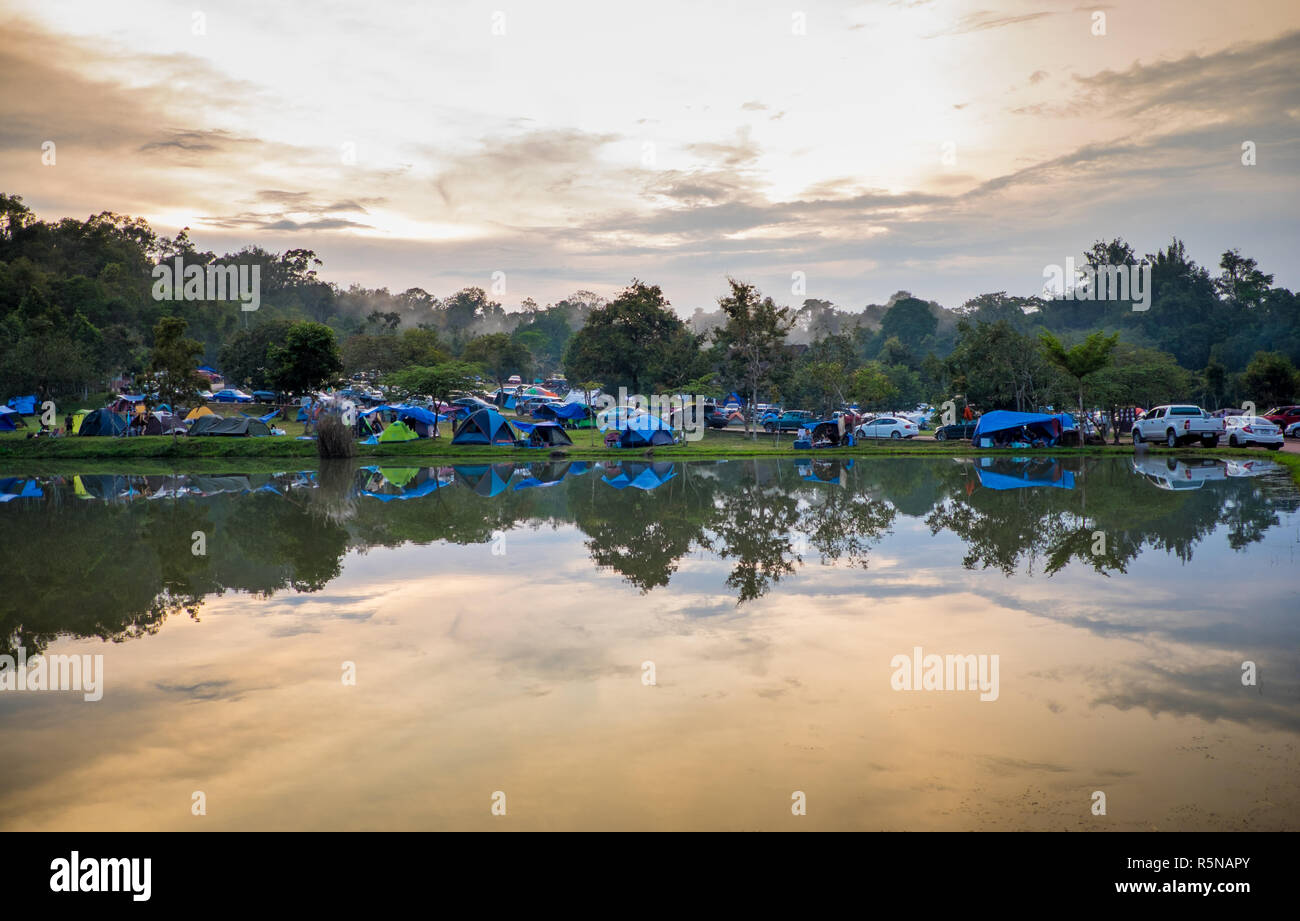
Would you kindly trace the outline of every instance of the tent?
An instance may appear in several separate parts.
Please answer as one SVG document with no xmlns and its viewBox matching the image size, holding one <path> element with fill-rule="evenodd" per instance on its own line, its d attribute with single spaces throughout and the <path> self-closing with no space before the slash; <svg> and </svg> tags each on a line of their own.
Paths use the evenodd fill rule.
<svg viewBox="0 0 1300 921">
<path fill-rule="evenodd" d="M 804 481 L 817 482 L 838 485 L 847 485 L 846 472 L 852 469 L 854 462 L 852 458 L 842 461 L 838 458 L 802 459 L 796 461 L 798 473 Z"/>
<path fill-rule="evenodd" d="M 573 441 L 565 430 L 555 423 L 538 423 L 528 426 L 530 430 L 525 438 L 519 439 L 519 446 L 531 448 L 571 446 Z"/>
<path fill-rule="evenodd" d="M 201 405 L 191 410 L 185 417 L 185 422 L 192 422 L 204 416 L 212 416 L 216 415 L 212 410 L 205 406 Z"/>
<path fill-rule="evenodd" d="M 558 485 L 568 474 L 572 465 L 566 462 L 561 463 L 533 464 L 528 466 L 529 476 L 514 486 L 515 491 L 528 488 L 543 488 Z"/>
<path fill-rule="evenodd" d="M 810 442 L 808 447 L 815 448 L 840 447 L 851 446 L 855 443 L 851 431 L 846 430 L 842 438 L 839 433 L 839 425 L 836 419 L 817 422 L 810 429 Z"/>
<path fill-rule="evenodd" d="M 130 414 L 139 413 L 143 413 L 145 409 L 144 402 L 145 399 L 143 395 L 131 395 L 123 394 L 106 407 L 116 413 Z"/>
<path fill-rule="evenodd" d="M 19 424 L 24 424 L 20 413 L 10 406 L 4 405 L 0 407 L 0 431 L 11 431 L 16 429 Z"/>
<path fill-rule="evenodd" d="M 90 436 L 112 436 L 123 435 L 126 431 L 127 425 L 125 417 L 112 412 L 107 409 L 100 409 L 86 415 L 78 428 L 77 435 Z"/>
<path fill-rule="evenodd" d="M 159 412 L 154 412 L 147 415 L 141 434 L 148 435 L 164 435 L 175 434 L 184 435 L 188 433 L 188 429 L 180 418 L 171 413 Z"/>
<path fill-rule="evenodd" d="M 616 466 L 612 465 L 606 467 L 602 481 L 619 490 L 630 487 L 648 491 L 653 490 L 675 476 L 675 466 L 670 463 L 625 462 Z M 617 470 L 613 476 L 609 475 Z"/>
<path fill-rule="evenodd" d="M 495 465 L 457 466 L 453 468 L 456 481 L 471 489 L 477 494 L 484 497 L 493 497 L 507 490 L 510 479 L 514 476 L 514 464 L 496 464 Z"/>
<path fill-rule="evenodd" d="M 392 408 L 398 420 L 404 423 L 421 438 L 428 438 L 433 436 L 437 423 L 447 421 L 447 416 L 433 412 L 422 407 L 402 404 Z"/>
<path fill-rule="evenodd" d="M 623 425 L 617 426 L 622 432 L 619 443 L 622 448 L 638 448 L 674 444 L 675 440 L 671 427 L 661 419 L 649 414 L 640 414 L 625 419 Z"/>
<path fill-rule="evenodd" d="M 988 439 L 990 445 L 999 441 L 1023 442 L 1022 427 L 1026 430 L 1030 439 L 1041 438 L 1049 444 L 1055 443 L 1062 433 L 1062 421 L 1054 415 L 996 410 L 985 413 L 979 418 L 972 435 L 972 444 L 978 447 L 985 446 L 983 439 Z"/>
<path fill-rule="evenodd" d="M 193 436 L 232 436 L 237 437 L 270 436 L 269 426 L 257 419 L 246 417 L 222 417 L 215 414 L 209 414 L 195 420 L 190 426 L 189 433 Z"/>
<path fill-rule="evenodd" d="M 68 434 L 78 434 L 81 425 L 85 418 L 89 415 L 89 411 L 84 410 L 80 410 L 73 413 L 73 421 L 71 430 Z"/>
<path fill-rule="evenodd" d="M 471 413 L 457 426 L 452 441 L 452 445 L 496 445 L 513 446 L 515 442 L 515 435 L 509 424 L 499 413 L 491 409 L 480 409 Z"/>
<path fill-rule="evenodd" d="M 22 415 L 34 415 L 36 411 L 36 405 L 37 399 L 36 395 L 23 396 L 13 397 L 7 401 L 7 405 L 17 412 Z"/>
<path fill-rule="evenodd" d="M 408 426 L 404 422 L 398 421 L 391 424 L 380 433 L 377 438 L 377 443 L 399 443 L 418 439 L 418 435 Z"/>
</svg>

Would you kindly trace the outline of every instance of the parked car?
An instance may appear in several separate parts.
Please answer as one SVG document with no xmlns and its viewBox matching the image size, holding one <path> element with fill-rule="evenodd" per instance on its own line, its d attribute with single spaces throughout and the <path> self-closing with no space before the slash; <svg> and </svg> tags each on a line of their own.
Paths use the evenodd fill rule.
<svg viewBox="0 0 1300 921">
<path fill-rule="evenodd" d="M 1262 414 L 1263 418 L 1280 428 L 1284 430 L 1300 421 L 1300 406 L 1294 405 L 1288 405 L 1271 409 Z"/>
<path fill-rule="evenodd" d="M 1300 422 L 1295 422 L 1286 427 L 1284 434 L 1289 437 L 1300 437 Z"/>
<path fill-rule="evenodd" d="M 786 411 L 778 416 L 770 414 L 761 421 L 765 430 L 770 433 L 792 431 L 805 427 L 816 421 L 814 415 L 810 411 L 798 410 Z"/>
<path fill-rule="evenodd" d="M 886 437 L 894 439 L 912 438 L 919 434 L 919 425 L 901 416 L 885 416 L 877 417 L 859 426 L 855 433 L 858 438 L 882 438 Z"/>
<path fill-rule="evenodd" d="M 263 390 L 256 390 L 252 393 L 252 397 L 257 401 L 265 403 L 271 403 L 276 402 L 277 396 L 274 392 Z"/>
<path fill-rule="evenodd" d="M 252 396 L 234 388 L 227 388 L 214 393 L 209 399 L 214 402 L 227 403 L 250 403 L 255 401 Z"/>
<path fill-rule="evenodd" d="M 511 375 L 506 382 L 508 386 L 509 385 L 518 385 L 522 384 L 522 381 L 520 375 Z"/>
<path fill-rule="evenodd" d="M 976 422 L 962 422 L 938 427 L 935 432 L 935 438 L 940 441 L 951 440 L 972 440 L 976 425 Z"/>
<path fill-rule="evenodd" d="M 1159 488 L 1172 491 L 1199 489 L 1207 482 L 1223 480 L 1227 474 L 1225 465 L 1220 461 L 1211 459 L 1185 460 L 1176 457 L 1147 455 L 1135 457 L 1133 461 L 1133 469 Z"/>
<path fill-rule="evenodd" d="M 1257 445 L 1263 445 L 1272 450 L 1279 450 L 1284 442 L 1283 431 L 1264 416 L 1232 416 L 1225 420 L 1226 427 L 1225 432 L 1229 445 L 1235 447 Z"/>
<path fill-rule="evenodd" d="M 1184 404 L 1155 406 L 1134 422 L 1132 430 L 1132 438 L 1135 445 L 1145 442 L 1163 442 L 1170 448 L 1198 440 L 1206 447 L 1215 447 L 1224 433 L 1225 420 L 1215 418 L 1198 406 Z"/>
<path fill-rule="evenodd" d="M 466 416 L 480 409 L 497 409 L 494 405 L 487 402 L 476 397 L 464 397 L 453 400 L 449 406 L 449 411 L 460 416 Z"/>
</svg>

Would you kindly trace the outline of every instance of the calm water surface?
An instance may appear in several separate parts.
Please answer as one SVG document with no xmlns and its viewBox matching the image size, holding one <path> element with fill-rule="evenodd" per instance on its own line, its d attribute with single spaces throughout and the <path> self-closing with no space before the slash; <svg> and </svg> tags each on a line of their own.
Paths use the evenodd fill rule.
<svg viewBox="0 0 1300 921">
<path fill-rule="evenodd" d="M 6 652 L 102 654 L 104 699 L 87 703 L 78 692 L 0 691 L 6 766 L 0 773 L 0 829 L 1300 829 L 1300 493 L 1271 462 L 1001 457 L 514 465 L 415 468 L 346 466 L 273 474 L 19 476 L 0 480 L 0 636 Z M 892 657 L 924 653 L 999 656 L 999 693 L 893 690 Z M 193 792 L 206 794 L 207 816 L 191 815 Z M 493 792 L 505 793 L 507 816 L 491 815 Z M 793 792 L 805 793 L 807 816 L 791 815 Z M 1258 683 L 1242 685 L 1243 661 L 1256 663 Z M 1092 815 L 1093 792 L 1106 793 L 1106 816 Z M 344 662 L 355 665 L 356 685 L 343 684 Z"/>
</svg>

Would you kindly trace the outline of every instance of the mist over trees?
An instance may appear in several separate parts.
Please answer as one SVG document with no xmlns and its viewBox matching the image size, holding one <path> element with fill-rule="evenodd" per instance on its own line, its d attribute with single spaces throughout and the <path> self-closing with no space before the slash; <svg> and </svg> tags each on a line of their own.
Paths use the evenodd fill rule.
<svg viewBox="0 0 1300 921">
<path fill-rule="evenodd" d="M 1151 264 L 1153 290 L 1148 310 L 1135 310 L 1133 300 L 1053 299 L 988 291 L 951 308 L 901 290 L 884 303 L 853 307 L 813 298 L 781 305 L 740 278 L 721 283 L 717 304 L 674 309 L 657 285 L 635 279 L 612 300 L 584 290 L 544 307 L 529 299 L 510 311 L 477 286 L 439 296 L 417 287 L 400 291 L 337 286 L 318 277 L 323 263 L 310 249 L 272 253 L 255 246 L 220 255 L 198 250 L 184 230 L 171 239 L 159 235 L 142 219 L 105 212 L 83 220 L 40 221 L 17 196 L 0 194 L 0 394 L 56 397 L 103 392 L 149 372 L 160 329 L 169 337 L 162 350 L 173 354 L 180 338 L 198 345 L 197 361 L 220 367 L 231 386 L 264 389 L 311 387 L 333 375 L 436 382 L 441 390 L 473 373 L 494 384 L 513 374 L 541 378 L 555 374 L 644 394 L 689 389 L 719 396 L 734 390 L 752 398 L 823 411 L 855 399 L 872 408 L 901 408 L 959 397 L 984 409 L 1076 405 L 1079 382 L 1043 350 L 1045 332 L 1067 353 L 1096 333 L 1116 338 L 1109 365 L 1086 376 L 1087 400 L 1116 406 L 1186 399 L 1217 407 L 1251 400 L 1260 407 L 1297 400 L 1300 341 L 1300 303 L 1248 255 L 1229 249 L 1213 268 L 1195 263 L 1178 238 L 1143 258 L 1122 238 L 1096 242 L 1082 254 L 1087 266 Z M 234 300 L 157 300 L 152 294 L 152 271 L 179 256 L 187 266 L 256 265 L 260 273 L 260 308 L 244 312 Z M 291 353 L 306 349 L 315 357 L 297 363 Z M 161 321 L 182 318 L 184 329 Z"/>
</svg>

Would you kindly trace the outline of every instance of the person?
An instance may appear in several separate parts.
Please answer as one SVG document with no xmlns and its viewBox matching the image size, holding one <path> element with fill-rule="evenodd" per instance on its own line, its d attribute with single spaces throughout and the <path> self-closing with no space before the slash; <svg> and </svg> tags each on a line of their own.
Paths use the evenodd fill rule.
<svg viewBox="0 0 1300 921">
<path fill-rule="evenodd" d="M 969 403 L 965 405 L 963 412 L 963 421 L 969 422 L 973 420 L 974 414 Z"/>
<path fill-rule="evenodd" d="M 808 441 L 810 438 L 810 433 L 806 426 L 801 425 L 796 434 L 796 440 L 803 441 Z"/>
<path fill-rule="evenodd" d="M 73 417 L 72 413 L 68 413 L 65 417 L 65 433 L 71 434 L 73 427 Z"/>
</svg>

